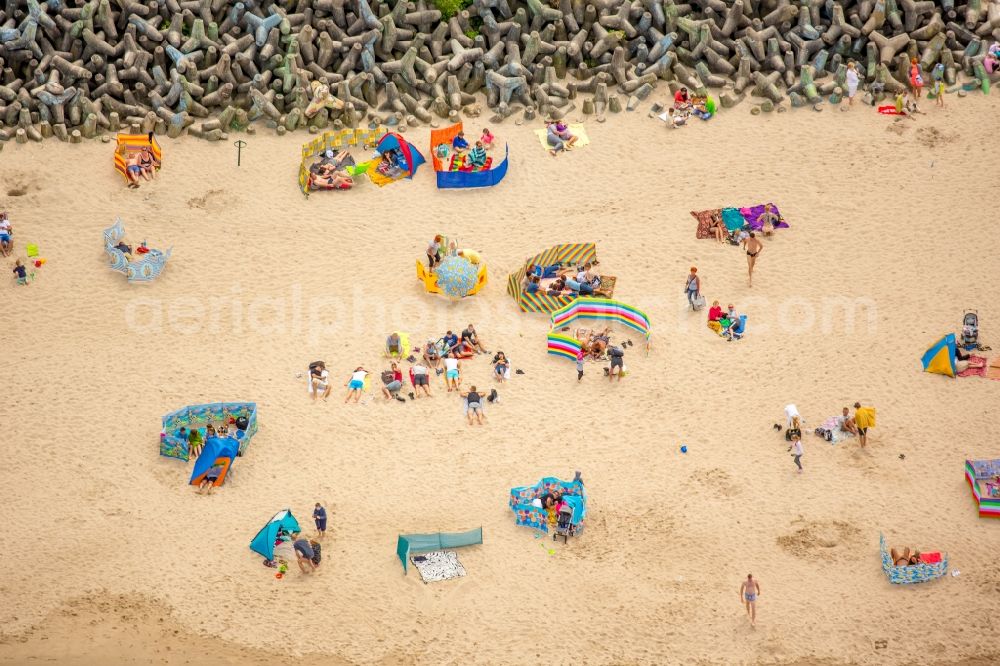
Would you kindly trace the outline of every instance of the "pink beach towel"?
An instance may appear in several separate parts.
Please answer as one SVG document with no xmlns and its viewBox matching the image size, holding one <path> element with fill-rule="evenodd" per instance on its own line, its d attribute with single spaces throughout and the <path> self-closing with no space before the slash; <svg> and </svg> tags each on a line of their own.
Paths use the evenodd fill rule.
<svg viewBox="0 0 1000 666">
<path fill-rule="evenodd" d="M 984 357 L 974 355 L 970 355 L 969 358 L 970 366 L 964 371 L 957 373 L 957 377 L 970 377 L 974 376 L 985 377 L 987 376 L 987 359 Z"/>
</svg>

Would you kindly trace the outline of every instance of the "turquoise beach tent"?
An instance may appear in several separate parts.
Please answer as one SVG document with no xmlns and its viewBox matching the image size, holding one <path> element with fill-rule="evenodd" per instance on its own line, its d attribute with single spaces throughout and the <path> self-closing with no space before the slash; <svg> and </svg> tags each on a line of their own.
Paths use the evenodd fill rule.
<svg viewBox="0 0 1000 666">
<path fill-rule="evenodd" d="M 956 340 L 955 335 L 949 333 L 929 348 L 922 357 L 923 371 L 955 377 L 957 373 L 955 362 Z"/>
<path fill-rule="evenodd" d="M 279 529 L 283 528 L 290 533 L 301 531 L 299 524 L 288 508 L 275 514 L 253 539 L 250 544 L 250 549 L 269 560 L 274 560 L 274 545 Z"/>
</svg>

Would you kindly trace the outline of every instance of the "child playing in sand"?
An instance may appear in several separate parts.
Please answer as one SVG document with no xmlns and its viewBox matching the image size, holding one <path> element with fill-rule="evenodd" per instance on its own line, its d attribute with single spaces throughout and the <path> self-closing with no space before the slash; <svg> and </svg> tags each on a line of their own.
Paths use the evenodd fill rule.
<svg viewBox="0 0 1000 666">
<path fill-rule="evenodd" d="M 490 132 L 489 128 L 483 128 L 482 133 L 480 140 L 486 150 L 492 149 L 495 140 L 495 136 Z"/>
<path fill-rule="evenodd" d="M 0 212 L 0 254 L 7 257 L 11 253 L 13 245 L 12 242 L 12 228 L 6 212 Z"/>
<path fill-rule="evenodd" d="M 12 271 L 16 276 L 16 283 L 19 285 L 28 285 L 27 274 L 27 270 L 24 266 L 22 261 L 19 257 L 15 262 L 15 266 Z"/>
</svg>

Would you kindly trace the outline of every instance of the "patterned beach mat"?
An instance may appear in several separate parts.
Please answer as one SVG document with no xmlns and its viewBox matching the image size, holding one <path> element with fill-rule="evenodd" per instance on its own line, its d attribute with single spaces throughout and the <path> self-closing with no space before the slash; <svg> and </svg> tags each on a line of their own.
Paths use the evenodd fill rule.
<svg viewBox="0 0 1000 666">
<path fill-rule="evenodd" d="M 452 551 L 434 551 L 413 556 L 409 559 L 420 573 L 422 580 L 426 583 L 447 580 L 465 576 L 466 572 L 459 560 L 456 553 Z"/>
</svg>

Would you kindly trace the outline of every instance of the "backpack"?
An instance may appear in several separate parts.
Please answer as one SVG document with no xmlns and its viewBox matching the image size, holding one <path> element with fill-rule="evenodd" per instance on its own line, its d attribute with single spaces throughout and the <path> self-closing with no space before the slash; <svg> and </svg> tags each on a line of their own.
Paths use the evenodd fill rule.
<svg viewBox="0 0 1000 666">
<path fill-rule="evenodd" d="M 394 375 L 392 371 L 383 371 L 381 375 L 382 382 L 387 385 L 393 381 L 394 381 Z"/>
</svg>

